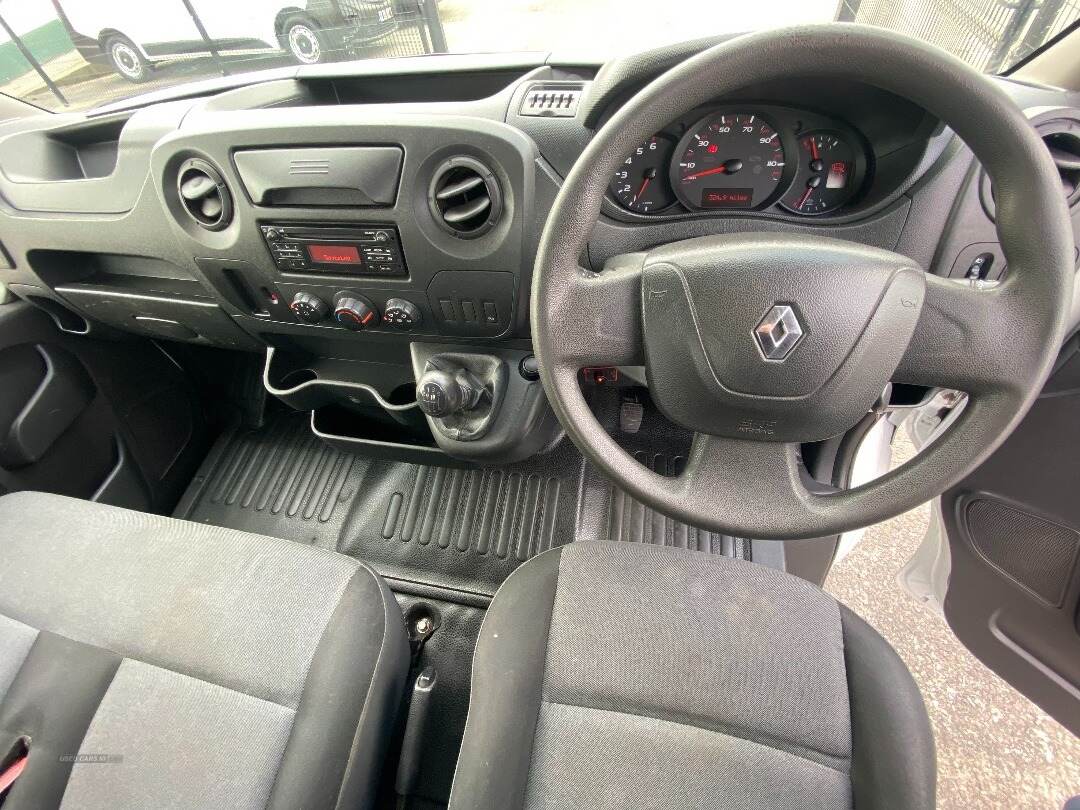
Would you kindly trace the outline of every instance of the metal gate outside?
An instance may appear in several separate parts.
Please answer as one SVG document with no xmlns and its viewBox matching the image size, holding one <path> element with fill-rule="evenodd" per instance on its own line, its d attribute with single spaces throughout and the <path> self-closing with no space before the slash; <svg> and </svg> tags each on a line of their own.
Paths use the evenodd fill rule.
<svg viewBox="0 0 1080 810">
<path fill-rule="evenodd" d="M 1080 0 L 940 0 L 930 3 L 925 0 L 841 0 L 836 19 L 879 26 L 907 34 L 945 49 L 979 70 L 996 73 L 1019 61 L 1080 18 Z"/>
<path fill-rule="evenodd" d="M 364 31 L 360 30 L 359 43 L 339 53 L 329 54 L 333 61 L 360 58 L 399 57 L 419 55 L 448 51 L 436 0 L 394 0 L 393 9 L 394 29 L 389 33 L 382 33 L 377 24 L 368 25 L 372 32 L 370 38 L 364 36 Z M 349 10 L 356 6 L 358 16 L 359 10 L 364 4 L 358 0 L 337 0 L 339 7 L 348 14 Z"/>
</svg>

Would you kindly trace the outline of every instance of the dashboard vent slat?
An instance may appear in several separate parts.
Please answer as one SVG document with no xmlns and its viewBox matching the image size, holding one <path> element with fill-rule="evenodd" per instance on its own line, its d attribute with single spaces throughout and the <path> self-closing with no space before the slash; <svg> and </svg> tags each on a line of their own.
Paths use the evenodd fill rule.
<svg viewBox="0 0 1080 810">
<path fill-rule="evenodd" d="M 197 200 L 202 198 L 213 190 L 216 185 L 210 177 L 203 175 L 196 175 L 191 177 L 181 185 L 181 195 L 187 200 Z"/>
<path fill-rule="evenodd" d="M 437 224 L 457 238 L 468 239 L 477 238 L 488 232 L 498 224 L 502 211 L 502 197 L 500 185 L 494 173 L 480 161 L 470 157 L 460 156 L 451 158 L 440 164 L 433 174 L 428 196 L 429 209 Z"/>
<path fill-rule="evenodd" d="M 443 212 L 443 220 L 448 223 L 453 224 L 463 223 L 477 216 L 489 208 L 491 204 L 490 200 L 485 196 L 472 202 L 448 209 Z"/>
<path fill-rule="evenodd" d="M 232 218 L 232 198 L 228 187 L 218 170 L 207 161 L 197 158 L 192 158 L 185 161 L 180 167 L 177 173 L 177 189 L 182 207 L 190 218 L 201 228 L 212 231 L 220 230 L 228 226 Z"/>
<path fill-rule="evenodd" d="M 1048 144 L 1052 158 L 1060 170 L 1080 171 L 1080 155 L 1070 152 L 1052 145 Z"/>
<path fill-rule="evenodd" d="M 458 182 L 445 187 L 437 193 L 436 198 L 441 200 L 450 198 L 460 194 L 464 194 L 476 188 L 484 183 L 484 178 L 478 175 L 474 175 L 466 178 Z"/>
<path fill-rule="evenodd" d="M 584 92 L 584 85 L 580 83 L 542 83 L 532 85 L 527 89 L 519 107 L 519 115 L 530 117 L 563 117 L 572 118 L 576 116 L 578 107 Z"/>
<path fill-rule="evenodd" d="M 1057 131 L 1043 134 L 1043 139 L 1057 168 L 1062 181 L 1063 191 L 1070 205 L 1076 202 L 1078 188 L 1080 188 L 1080 135 L 1075 131 Z"/>
</svg>

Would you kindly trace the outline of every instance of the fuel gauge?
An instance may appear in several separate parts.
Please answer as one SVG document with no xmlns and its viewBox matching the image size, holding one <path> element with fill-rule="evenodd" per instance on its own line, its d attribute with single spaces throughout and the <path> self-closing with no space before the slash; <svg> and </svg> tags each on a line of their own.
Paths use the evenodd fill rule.
<svg viewBox="0 0 1080 810">
<path fill-rule="evenodd" d="M 827 131 L 816 131 L 803 134 L 798 140 L 799 152 L 795 177 L 789 190 L 781 201 L 781 205 L 794 213 L 806 215 L 817 215 L 835 210 L 850 200 L 857 190 L 856 163 L 856 153 L 854 148 L 838 134 Z"/>
</svg>

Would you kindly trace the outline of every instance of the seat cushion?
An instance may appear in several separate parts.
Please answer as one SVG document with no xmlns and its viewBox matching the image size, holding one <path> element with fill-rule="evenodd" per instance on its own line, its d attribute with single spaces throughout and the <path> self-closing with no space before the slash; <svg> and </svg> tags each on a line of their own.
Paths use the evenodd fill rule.
<svg viewBox="0 0 1080 810">
<path fill-rule="evenodd" d="M 487 614 L 474 659 L 472 700 L 450 808 L 768 808 L 933 807 L 935 773 L 932 736 L 918 690 L 902 662 L 879 635 L 817 587 L 787 574 L 745 561 L 661 547 L 611 543 L 574 543 L 541 555 L 517 570 L 500 589 Z"/>
<path fill-rule="evenodd" d="M 0 500 L 0 757 L 23 735 L 33 740 L 28 765 L 5 802 L 5 809 L 57 807 L 370 807 L 410 661 L 402 613 L 382 579 L 355 559 L 296 543 L 38 493 L 16 493 Z"/>
</svg>

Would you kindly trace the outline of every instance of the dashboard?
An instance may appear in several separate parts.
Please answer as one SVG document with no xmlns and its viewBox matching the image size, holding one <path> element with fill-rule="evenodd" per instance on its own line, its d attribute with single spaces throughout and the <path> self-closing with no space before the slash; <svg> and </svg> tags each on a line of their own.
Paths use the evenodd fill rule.
<svg viewBox="0 0 1080 810">
<path fill-rule="evenodd" d="M 505 461 L 546 445 L 557 428 L 527 361 L 530 354 L 529 295 L 539 236 L 563 179 L 607 119 L 653 77 L 704 47 L 701 42 L 603 63 L 550 54 L 450 55 L 310 67 L 221 79 L 82 114 L 32 114 L 0 123 L 0 282 L 51 315 L 63 332 L 114 339 L 136 336 L 263 354 L 269 392 L 302 410 L 362 402 L 400 422 L 421 371 L 440 353 L 496 357 L 511 370 L 503 413 L 483 439 L 467 444 L 436 435 L 438 450 L 457 456 Z M 747 231 L 784 231 L 833 237 L 900 252 L 935 274 L 993 279 L 1008 271 L 995 234 L 989 182 L 964 146 L 928 112 L 877 88 L 858 83 L 791 81 L 747 85 L 740 97 L 719 99 L 669 123 L 633 151 L 613 177 L 581 262 L 597 271 L 620 255 L 691 237 Z M 1057 148 L 1080 143 L 1080 99 L 1067 92 L 998 80 Z"/>
</svg>

